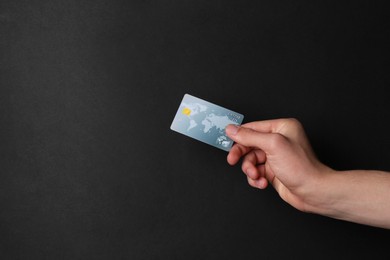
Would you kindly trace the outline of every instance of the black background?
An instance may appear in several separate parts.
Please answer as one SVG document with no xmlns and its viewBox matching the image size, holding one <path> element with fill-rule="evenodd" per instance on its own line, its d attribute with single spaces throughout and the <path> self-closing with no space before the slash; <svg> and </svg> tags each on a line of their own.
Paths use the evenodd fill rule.
<svg viewBox="0 0 390 260">
<path fill-rule="evenodd" d="M 201 0 L 151 1 L 0 1 L 0 259 L 277 259 L 286 258 L 389 258 L 390 231 L 299 212 L 281 200 L 272 187 L 262 191 L 250 188 L 239 166 L 231 167 L 226 162 L 227 153 L 173 132 L 169 127 L 183 95 L 188 93 L 245 114 L 244 122 L 281 117 L 296 117 L 302 122 L 319 158 L 336 169 L 389 169 L 389 75 L 390 17 L 383 1 L 317 1 L 205 1 Z"/>
</svg>

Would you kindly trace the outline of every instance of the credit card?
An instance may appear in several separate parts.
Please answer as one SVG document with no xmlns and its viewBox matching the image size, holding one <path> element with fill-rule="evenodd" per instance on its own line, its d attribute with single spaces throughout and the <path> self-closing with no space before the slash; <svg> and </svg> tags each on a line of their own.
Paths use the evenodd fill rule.
<svg viewBox="0 0 390 260">
<path fill-rule="evenodd" d="M 226 135 L 225 130 L 226 126 L 230 124 L 240 125 L 242 123 L 244 116 L 238 113 L 215 104 L 209 102 L 188 94 L 185 94 L 171 125 L 170 129 L 177 132 L 226 151 L 230 151 L 233 144 L 233 141 Z"/>
</svg>

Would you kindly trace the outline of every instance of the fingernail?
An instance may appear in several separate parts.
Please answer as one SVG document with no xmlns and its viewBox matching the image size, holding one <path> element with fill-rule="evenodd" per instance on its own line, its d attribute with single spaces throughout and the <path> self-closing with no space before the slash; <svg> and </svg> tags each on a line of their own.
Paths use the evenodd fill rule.
<svg viewBox="0 0 390 260">
<path fill-rule="evenodd" d="M 230 125 L 227 126 L 225 130 L 227 135 L 234 135 L 238 132 L 239 128 L 239 126 L 230 124 Z"/>
</svg>

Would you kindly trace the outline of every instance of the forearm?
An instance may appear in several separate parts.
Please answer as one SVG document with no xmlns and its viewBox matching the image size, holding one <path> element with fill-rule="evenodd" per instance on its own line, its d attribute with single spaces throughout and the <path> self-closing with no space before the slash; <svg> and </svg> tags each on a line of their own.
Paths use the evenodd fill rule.
<svg viewBox="0 0 390 260">
<path fill-rule="evenodd" d="M 308 207 L 308 211 L 343 220 L 390 229 L 390 173 L 378 171 L 353 170 L 355 171 L 334 171 L 328 172 L 319 185 L 318 193 L 311 202 Z"/>
</svg>

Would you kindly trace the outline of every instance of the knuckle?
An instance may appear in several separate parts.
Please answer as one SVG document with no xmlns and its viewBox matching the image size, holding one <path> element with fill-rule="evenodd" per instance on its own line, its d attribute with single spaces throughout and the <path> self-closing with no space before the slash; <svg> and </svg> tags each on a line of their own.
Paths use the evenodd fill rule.
<svg viewBox="0 0 390 260">
<path fill-rule="evenodd" d="M 296 128 L 298 128 L 302 126 L 301 122 L 298 119 L 294 118 L 288 118 L 286 122 L 287 123 L 292 126 Z"/>
<path fill-rule="evenodd" d="M 304 128 L 303 127 L 301 123 L 298 119 L 294 118 L 285 118 L 287 119 L 283 119 L 283 122 L 277 132 L 282 133 L 288 132 L 291 131 L 300 131 Z"/>
<path fill-rule="evenodd" d="M 243 173 L 247 174 L 246 170 L 247 172 L 247 167 L 244 163 L 241 165 L 241 169 Z"/>
</svg>

